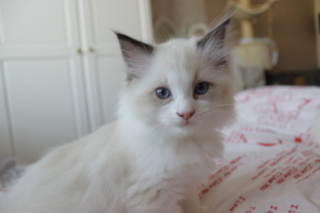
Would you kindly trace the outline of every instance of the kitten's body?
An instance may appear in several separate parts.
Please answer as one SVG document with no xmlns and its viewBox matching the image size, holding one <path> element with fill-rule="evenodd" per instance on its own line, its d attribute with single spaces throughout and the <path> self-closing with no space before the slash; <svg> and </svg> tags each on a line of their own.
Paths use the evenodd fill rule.
<svg viewBox="0 0 320 213">
<path fill-rule="evenodd" d="M 226 26 L 229 21 L 219 26 L 210 35 L 199 42 L 195 39 L 185 40 L 173 40 L 165 44 L 157 46 L 151 57 L 152 48 L 137 44 L 118 34 L 124 56 L 129 68 L 128 81 L 121 94 L 117 121 L 102 128 L 87 137 L 56 149 L 36 163 L 30 166 L 16 184 L 10 187 L 0 206 L 0 213 L 109 213 L 176 213 L 186 212 L 201 213 L 205 210 L 200 206 L 195 187 L 206 180 L 213 166 L 212 157 L 220 157 L 222 147 L 220 135 L 215 129 L 223 126 L 232 116 L 232 102 L 231 73 L 221 61 L 224 57 L 222 45 Z M 201 81 L 210 82 L 210 88 L 205 95 L 196 95 L 193 88 Z M 170 88 L 172 96 L 166 100 L 155 97 L 154 90 L 158 87 Z M 181 113 L 195 110 L 190 119 L 184 119 Z"/>
</svg>

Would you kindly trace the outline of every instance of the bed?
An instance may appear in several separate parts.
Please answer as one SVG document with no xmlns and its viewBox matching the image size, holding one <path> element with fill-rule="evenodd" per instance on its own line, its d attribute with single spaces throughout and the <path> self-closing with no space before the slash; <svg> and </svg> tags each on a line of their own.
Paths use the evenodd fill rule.
<svg viewBox="0 0 320 213">
<path fill-rule="evenodd" d="M 236 94 L 236 109 L 238 117 L 234 125 L 223 130 L 225 136 L 225 155 L 224 160 L 215 160 L 218 166 L 209 179 L 209 184 L 199 186 L 200 196 L 205 204 L 210 206 L 213 213 L 274 213 L 278 212 L 289 213 L 315 213 L 320 212 L 320 141 L 316 142 L 312 137 L 313 126 L 317 112 L 320 108 L 320 87 L 302 87 L 274 86 L 249 90 Z"/>
<path fill-rule="evenodd" d="M 234 124 L 222 130 L 225 135 L 225 157 L 221 159 L 213 159 L 217 165 L 217 169 L 208 177 L 209 183 L 200 185 L 198 189 L 200 197 L 203 203 L 210 207 L 210 212 L 219 213 L 275 213 L 279 212 L 288 213 L 313 213 L 320 212 L 320 144 L 313 140 L 312 136 L 313 126 L 317 112 L 320 108 L 320 88 L 314 87 L 301 87 L 275 86 L 273 87 L 264 87 L 241 92 L 236 95 L 236 109 L 238 116 Z M 0 189 L 0 198 L 5 191 Z"/>
</svg>

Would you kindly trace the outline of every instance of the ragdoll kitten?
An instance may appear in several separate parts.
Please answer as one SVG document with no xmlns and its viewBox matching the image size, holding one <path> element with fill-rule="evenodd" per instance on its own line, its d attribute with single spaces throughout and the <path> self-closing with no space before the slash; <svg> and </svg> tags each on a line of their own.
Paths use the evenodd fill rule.
<svg viewBox="0 0 320 213">
<path fill-rule="evenodd" d="M 121 34 L 117 34 L 127 68 L 127 81 L 121 93 L 117 121 L 101 128 L 97 131 L 75 142 L 57 148 L 26 169 L 22 177 L 9 187 L 0 207 L 0 213 L 182 213 L 203 213 L 208 211 L 201 206 L 196 190 L 197 186 L 205 181 L 214 165 L 211 157 L 219 157 L 222 152 L 221 136 L 215 129 L 220 128 L 230 121 L 233 114 L 233 102 L 232 75 L 226 63 L 226 52 L 224 46 L 225 34 L 230 18 L 220 24 L 201 39 L 174 39 L 159 45 L 148 45 Z"/>
</svg>

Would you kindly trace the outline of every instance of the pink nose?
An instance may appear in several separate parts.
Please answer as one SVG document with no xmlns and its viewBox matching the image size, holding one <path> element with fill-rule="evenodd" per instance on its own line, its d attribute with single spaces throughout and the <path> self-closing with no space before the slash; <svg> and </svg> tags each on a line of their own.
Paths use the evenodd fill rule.
<svg viewBox="0 0 320 213">
<path fill-rule="evenodd" d="M 182 117 L 186 120 L 188 121 L 195 112 L 195 110 L 185 113 L 176 113 L 181 117 Z"/>
</svg>

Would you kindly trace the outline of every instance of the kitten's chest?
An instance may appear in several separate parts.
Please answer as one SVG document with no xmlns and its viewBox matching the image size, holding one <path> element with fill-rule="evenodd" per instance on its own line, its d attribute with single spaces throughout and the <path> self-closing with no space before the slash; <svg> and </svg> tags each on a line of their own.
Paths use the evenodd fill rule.
<svg viewBox="0 0 320 213">
<path fill-rule="evenodd" d="M 207 177 L 211 169 L 209 168 L 208 163 L 208 159 L 203 155 L 197 154 L 199 155 L 181 155 L 181 153 L 172 153 L 168 155 L 165 153 L 157 155 L 154 155 L 149 158 L 140 159 L 134 167 L 135 173 L 142 175 L 147 178 L 157 182 L 163 182 L 163 184 L 187 185 L 200 183 L 204 177 Z"/>
<path fill-rule="evenodd" d="M 132 172 L 131 181 L 127 182 L 130 183 L 126 189 L 126 194 L 127 200 L 134 202 L 150 202 L 155 199 L 164 200 L 168 200 L 168 202 L 177 203 L 184 199 L 189 191 L 195 190 L 202 182 L 202 177 L 208 177 L 208 175 L 202 175 L 195 170 L 200 166 L 193 162 L 186 163 L 179 162 L 179 160 L 168 157 L 165 161 L 158 162 L 152 161 L 154 162 L 148 162 L 149 167 L 135 166 L 135 170 Z"/>
</svg>

